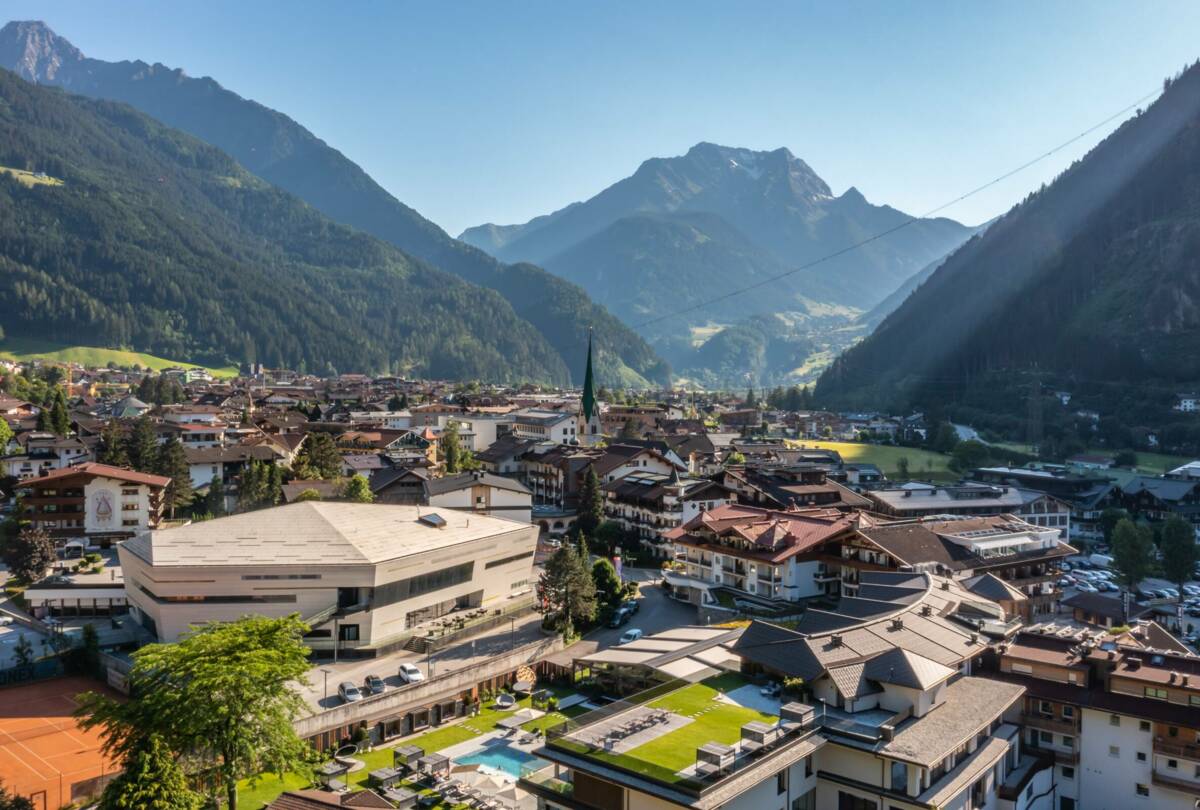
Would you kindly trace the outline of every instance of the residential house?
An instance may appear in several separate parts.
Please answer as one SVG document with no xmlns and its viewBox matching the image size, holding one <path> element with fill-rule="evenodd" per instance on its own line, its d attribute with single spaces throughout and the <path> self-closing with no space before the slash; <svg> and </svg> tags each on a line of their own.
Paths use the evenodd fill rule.
<svg viewBox="0 0 1200 810">
<path fill-rule="evenodd" d="M 92 462 L 84 463 L 23 480 L 18 484 L 26 511 L 25 517 L 33 527 L 46 529 L 56 541 L 80 539 L 103 547 L 159 526 L 164 510 L 164 494 L 170 479 Z"/>
</svg>

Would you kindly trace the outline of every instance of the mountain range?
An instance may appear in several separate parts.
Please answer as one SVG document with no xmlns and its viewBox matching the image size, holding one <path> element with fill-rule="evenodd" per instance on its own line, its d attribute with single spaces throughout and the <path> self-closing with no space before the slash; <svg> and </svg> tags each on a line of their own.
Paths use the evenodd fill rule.
<svg viewBox="0 0 1200 810">
<path fill-rule="evenodd" d="M 1200 171 L 1200 67 L 1192 66 L 1168 84 L 1159 99 L 1130 119 L 1047 186 L 1035 192 L 944 261 L 868 337 L 837 360 L 819 380 L 817 398 L 826 404 L 859 407 L 971 409 L 979 413 L 1024 413 L 1026 392 L 1054 386 L 1076 393 L 1071 407 L 1092 407 L 1106 418 L 1123 418 L 1136 427 L 1150 399 L 1158 419 L 1168 410 L 1176 392 L 1200 379 Z"/>
<path fill-rule="evenodd" d="M 581 287 L 635 328 L 687 376 L 712 379 L 714 347 L 702 352 L 704 337 L 737 324 L 775 322 L 766 328 L 762 353 L 775 355 L 784 365 L 753 366 L 738 371 L 739 381 L 748 372 L 751 382 L 767 382 L 793 373 L 797 345 L 828 353 L 859 334 L 851 324 L 856 315 L 876 305 L 923 268 L 946 255 L 969 237 L 974 230 L 948 219 L 918 219 L 885 205 L 873 205 L 854 187 L 839 196 L 803 161 L 784 148 L 762 152 L 701 142 L 681 156 L 646 160 L 634 173 L 588 199 L 520 225 L 484 225 L 467 229 L 459 237 L 505 261 L 533 261 Z M 755 289 L 702 306 L 707 300 L 749 285 Z M 895 231 L 846 253 L 846 248 L 878 234 Z M 725 357 L 716 365 L 735 367 L 734 357 Z M 787 341 L 787 348 L 768 346 L 776 338 Z"/>
<path fill-rule="evenodd" d="M 589 331 L 594 334 L 598 377 L 608 385 L 641 385 L 667 382 L 670 369 L 643 340 L 579 288 L 529 263 L 506 264 L 450 236 L 378 185 L 357 165 L 286 115 L 240 96 L 209 78 L 191 78 L 179 69 L 137 61 L 110 62 L 89 58 L 41 22 L 11 22 L 0 30 L 0 65 L 35 83 L 56 86 L 75 94 L 124 102 L 170 126 L 182 130 L 226 152 L 254 175 L 296 196 L 334 220 L 379 237 L 413 256 L 470 282 L 499 292 L 512 310 L 550 345 L 572 380 L 581 381 Z"/>
<path fill-rule="evenodd" d="M 378 238 L 333 221 L 299 199 L 257 177 L 220 150 L 119 103 L 91 99 L 32 84 L 0 68 L 0 329 L 5 335 L 89 346 L 121 347 L 215 364 L 255 362 L 325 373 L 351 369 L 435 378 L 567 382 L 569 372 L 556 350 L 499 295 L 411 257 Z"/>
</svg>

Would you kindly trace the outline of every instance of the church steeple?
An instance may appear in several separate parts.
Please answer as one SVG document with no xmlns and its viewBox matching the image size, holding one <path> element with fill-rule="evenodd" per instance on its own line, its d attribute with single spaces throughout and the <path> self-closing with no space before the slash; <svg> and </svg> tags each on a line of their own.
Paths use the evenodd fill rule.
<svg viewBox="0 0 1200 810">
<path fill-rule="evenodd" d="M 598 415 L 594 387 L 592 356 L 592 334 L 589 328 L 587 361 L 581 403 L 582 408 L 581 414 L 585 422 L 590 422 L 593 417 Z"/>
<path fill-rule="evenodd" d="M 599 405 L 596 399 L 592 357 L 592 334 L 589 328 L 588 351 L 579 420 L 579 436 L 582 443 L 590 445 L 602 440 L 602 428 L 600 417 Z"/>
</svg>

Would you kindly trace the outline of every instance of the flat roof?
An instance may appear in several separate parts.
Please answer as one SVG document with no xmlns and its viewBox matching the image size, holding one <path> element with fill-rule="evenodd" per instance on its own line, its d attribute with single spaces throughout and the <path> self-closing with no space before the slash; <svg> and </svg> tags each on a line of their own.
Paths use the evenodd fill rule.
<svg viewBox="0 0 1200 810">
<path fill-rule="evenodd" d="M 495 516 L 407 505 L 304 501 L 143 534 L 122 544 L 125 549 L 155 566 L 238 566 L 257 565 L 374 564 L 531 528 L 529 524 Z M 436 513 L 446 525 L 437 529 L 417 519 Z"/>
</svg>

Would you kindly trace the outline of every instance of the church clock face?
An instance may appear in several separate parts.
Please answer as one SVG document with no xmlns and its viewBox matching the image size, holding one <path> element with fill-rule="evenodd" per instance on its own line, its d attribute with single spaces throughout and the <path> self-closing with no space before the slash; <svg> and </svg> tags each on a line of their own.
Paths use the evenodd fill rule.
<svg viewBox="0 0 1200 810">
<path fill-rule="evenodd" d="M 107 490 L 102 490 L 97 492 L 92 496 L 93 504 L 93 512 L 97 524 L 104 525 L 108 525 L 112 523 L 114 514 L 114 497 L 113 493 Z"/>
</svg>

